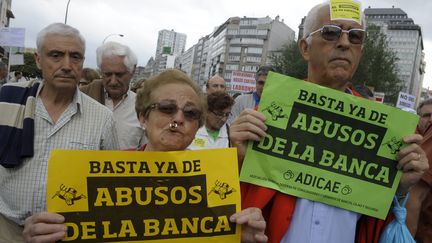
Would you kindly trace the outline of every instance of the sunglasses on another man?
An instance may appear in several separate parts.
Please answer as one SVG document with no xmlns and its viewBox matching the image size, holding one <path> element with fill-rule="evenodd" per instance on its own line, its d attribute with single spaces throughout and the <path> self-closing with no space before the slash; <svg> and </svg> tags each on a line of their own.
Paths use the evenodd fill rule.
<svg viewBox="0 0 432 243">
<path fill-rule="evenodd" d="M 366 33 L 364 29 L 358 29 L 356 28 L 348 30 L 345 30 L 338 26 L 334 25 L 325 25 L 321 27 L 321 28 L 314 31 L 309 34 L 308 34 L 306 38 L 313 35 L 314 34 L 320 32 L 323 39 L 327 41 L 336 41 L 341 37 L 342 33 L 347 33 L 348 35 L 348 40 L 349 40 L 351 44 L 358 45 L 363 44 L 364 41 L 366 36 Z"/>
<path fill-rule="evenodd" d="M 182 108 L 178 107 L 177 103 L 175 101 L 171 100 L 163 100 L 159 102 L 151 104 L 148 108 L 152 110 L 157 110 L 162 113 L 168 115 L 172 116 L 176 114 L 180 109 L 183 113 L 184 117 L 188 120 L 200 120 L 201 118 L 202 112 L 192 104 L 187 104 Z"/>
</svg>

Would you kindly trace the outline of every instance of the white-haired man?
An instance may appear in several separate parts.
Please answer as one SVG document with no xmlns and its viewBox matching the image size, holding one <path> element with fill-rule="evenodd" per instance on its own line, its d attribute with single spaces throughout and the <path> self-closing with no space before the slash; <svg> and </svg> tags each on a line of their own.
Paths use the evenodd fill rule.
<svg viewBox="0 0 432 243">
<path fill-rule="evenodd" d="M 307 242 L 330 242 L 334 243 L 353 242 L 373 243 L 378 241 L 382 229 L 386 222 L 360 215 L 360 214 L 321 203 L 283 194 L 270 189 L 243 183 L 242 188 L 243 207 L 255 207 L 262 208 L 267 222 L 267 234 L 270 242 L 294 242 L 298 243 Z M 316 6 L 307 14 L 303 37 L 299 43 L 300 52 L 308 63 L 308 81 L 320 85 L 344 92 L 347 84 L 352 78 L 356 70 L 363 51 L 363 43 L 365 36 L 365 27 L 364 22 L 359 22 L 353 19 L 331 19 L 329 1 Z M 398 160 L 398 168 L 404 171 L 397 192 L 404 196 L 413 185 L 417 182 L 428 167 L 428 163 L 425 153 L 418 144 L 422 138 L 419 134 L 404 137 L 404 142 L 410 145 L 400 150 L 397 156 Z M 254 140 L 258 141 L 265 136 L 266 127 L 264 123 L 265 117 L 262 113 L 247 108 L 231 125 L 230 135 L 232 144 L 238 148 L 240 159 L 244 156 L 247 140 Z"/>
<path fill-rule="evenodd" d="M 54 242 L 65 237 L 66 233 L 66 226 L 62 224 L 65 220 L 63 216 L 59 214 L 46 212 L 46 199 L 47 165 L 50 152 L 54 149 L 76 149 L 83 150 L 118 149 L 117 138 L 115 132 L 112 112 L 92 99 L 80 92 L 77 86 L 81 76 L 85 50 L 85 41 L 77 29 L 61 23 L 55 23 L 46 27 L 38 34 L 35 58 L 37 66 L 42 72 L 43 82 L 33 81 L 5 84 L 0 93 L 0 114 L 9 114 L 0 118 L 0 136 L 2 140 L 0 147 L 0 242 Z"/>
<path fill-rule="evenodd" d="M 138 147 L 141 143 L 145 143 L 145 138 L 144 131 L 141 127 L 134 108 L 135 104 L 136 94 L 129 89 L 129 85 L 137 64 L 137 57 L 129 47 L 115 42 L 108 42 L 97 48 L 97 63 L 102 75 L 102 79 L 93 81 L 88 85 L 81 88 L 82 91 L 113 111 L 120 148 L 125 149 L 134 147 Z"/>
</svg>

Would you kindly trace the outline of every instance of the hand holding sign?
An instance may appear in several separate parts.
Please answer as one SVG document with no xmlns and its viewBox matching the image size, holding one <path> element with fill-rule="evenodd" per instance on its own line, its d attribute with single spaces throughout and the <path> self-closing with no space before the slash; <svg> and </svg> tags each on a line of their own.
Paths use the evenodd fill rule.
<svg viewBox="0 0 432 243">
<path fill-rule="evenodd" d="M 33 243 L 31 242 L 46 243 L 55 242 L 62 239 L 66 236 L 66 232 L 67 228 L 64 224 L 65 219 L 62 215 L 55 213 L 46 212 L 42 212 L 31 216 L 26 219 L 25 222 L 23 233 L 24 238 L 26 242 Z"/>
<path fill-rule="evenodd" d="M 240 114 L 230 126 L 230 140 L 234 147 L 237 147 L 238 159 L 240 165 L 239 167 L 241 170 L 241 164 L 243 160 L 247 147 L 247 143 L 249 140 L 256 141 L 260 141 L 266 134 L 267 127 L 264 123 L 266 118 L 262 113 L 251 109 L 246 109 L 240 113 Z"/>
<path fill-rule="evenodd" d="M 420 180 L 424 172 L 428 170 L 429 166 L 427 157 L 423 149 L 419 145 L 423 138 L 421 135 L 418 134 L 409 135 L 404 138 L 404 142 L 409 145 L 400 150 L 397 156 L 398 162 L 398 169 L 402 170 L 403 172 L 400 183 L 398 189 L 398 194 L 406 194 L 410 189 L 414 185 Z"/>
<path fill-rule="evenodd" d="M 230 221 L 242 225 L 242 237 L 241 242 L 244 243 L 263 242 L 267 242 L 268 239 L 266 235 L 265 236 L 266 223 L 262 214 L 261 210 L 258 208 L 247 208 L 235 214 L 230 217 Z"/>
</svg>

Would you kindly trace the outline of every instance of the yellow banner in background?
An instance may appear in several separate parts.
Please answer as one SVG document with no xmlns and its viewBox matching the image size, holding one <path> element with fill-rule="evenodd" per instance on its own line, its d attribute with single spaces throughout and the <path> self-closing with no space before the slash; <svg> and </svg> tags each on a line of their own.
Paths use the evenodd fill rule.
<svg viewBox="0 0 432 243">
<path fill-rule="evenodd" d="M 229 222 L 229 217 L 240 210 L 240 192 L 236 149 L 214 149 L 209 150 L 170 152 L 114 151 L 83 151 L 61 150 L 53 151 L 48 166 L 47 206 L 49 212 L 56 212 L 65 216 L 68 229 L 65 241 L 74 242 L 147 242 L 207 242 L 240 242 L 240 227 Z"/>
<path fill-rule="evenodd" d="M 361 24 L 361 3 L 360 1 L 352 0 L 331 0 L 330 3 L 330 12 L 331 20 L 343 19 L 346 20 L 352 20 L 360 24 Z"/>
</svg>

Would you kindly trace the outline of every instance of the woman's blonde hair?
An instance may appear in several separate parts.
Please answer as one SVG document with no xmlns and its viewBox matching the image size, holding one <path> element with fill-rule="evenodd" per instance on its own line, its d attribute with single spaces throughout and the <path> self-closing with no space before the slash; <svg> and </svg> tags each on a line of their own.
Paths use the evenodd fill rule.
<svg viewBox="0 0 432 243">
<path fill-rule="evenodd" d="M 184 84 L 190 86 L 194 90 L 200 100 L 198 105 L 203 115 L 200 117 L 199 124 L 200 128 L 204 123 L 205 119 L 205 113 L 207 109 L 206 99 L 200 87 L 190 78 L 186 74 L 179 70 L 175 69 L 169 69 L 157 75 L 152 77 L 144 82 L 143 88 L 139 89 L 137 94 L 135 108 L 138 118 L 142 114 L 146 116 L 148 115 L 146 113 L 150 107 L 155 101 L 152 98 L 151 93 L 158 88 L 170 84 Z"/>
</svg>

